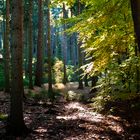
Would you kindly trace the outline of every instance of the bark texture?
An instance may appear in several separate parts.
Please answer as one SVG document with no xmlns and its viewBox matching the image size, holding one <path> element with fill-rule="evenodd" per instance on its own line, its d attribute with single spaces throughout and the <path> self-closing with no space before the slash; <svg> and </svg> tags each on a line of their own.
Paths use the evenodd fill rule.
<svg viewBox="0 0 140 140">
<path fill-rule="evenodd" d="M 5 39 L 4 46 L 4 64 L 5 78 L 5 92 L 10 92 L 10 46 L 9 42 L 10 30 L 10 26 L 9 22 L 10 18 L 10 10 L 9 12 L 10 7 L 9 0 L 6 0 L 6 30 L 5 37 L 4 41 Z"/>
<path fill-rule="evenodd" d="M 130 0 L 131 4 L 132 15 L 134 23 L 135 38 L 137 45 L 135 48 L 135 52 L 136 56 L 139 56 L 140 54 L 140 1 L 138 0 Z M 140 90 L 140 71 L 138 67 L 137 68 L 136 72 L 137 74 L 137 80 L 136 78 L 137 82 L 136 80 L 137 92 L 139 92 Z M 138 50 L 137 48 L 138 46 Z"/>
<path fill-rule="evenodd" d="M 26 128 L 24 123 L 23 116 L 23 77 L 22 64 L 23 64 L 22 60 L 23 44 L 23 13 L 22 9 L 23 9 L 22 1 L 17 0 L 13 0 L 12 3 L 12 12 L 11 29 L 12 33 L 11 50 L 12 55 L 11 58 L 12 65 L 11 70 L 11 98 L 10 113 L 7 131 L 12 134 L 15 135 L 21 135 L 25 132 Z"/>
<path fill-rule="evenodd" d="M 51 52 L 51 33 L 50 18 L 50 0 L 45 1 L 47 2 L 47 27 L 48 25 L 47 32 L 47 46 L 48 52 L 47 50 L 48 56 L 48 85 L 49 83 L 48 92 L 51 99 L 54 99 L 54 96 L 52 86 L 52 70 L 51 55 L 52 55 Z"/>
<path fill-rule="evenodd" d="M 32 58 L 33 54 L 32 53 L 33 39 L 32 26 L 33 28 L 32 21 L 32 15 L 33 3 L 32 5 L 33 1 L 34 0 L 30 0 L 29 3 L 29 59 L 28 63 L 29 75 L 29 88 L 32 89 L 33 89 L 32 73 Z"/>
<path fill-rule="evenodd" d="M 82 44 L 79 40 L 78 45 L 78 57 L 79 71 L 79 85 L 78 89 L 83 89 L 84 87 L 83 86 L 83 82 L 81 74 L 82 74 L 82 70 L 80 69 L 83 63 L 82 53 L 81 46 Z M 78 1 L 78 14 L 82 13 L 81 12 L 81 5 L 79 0 Z"/>
<path fill-rule="evenodd" d="M 63 29 L 64 30 L 63 37 L 63 61 L 64 65 L 63 70 L 64 71 L 63 84 L 66 84 L 67 82 L 67 75 L 66 70 L 67 56 L 67 36 L 65 30 L 66 32 L 66 25 L 64 22 Z M 65 10 L 65 5 L 63 2 L 63 18 L 66 19 L 67 17 L 66 8 Z"/>
<path fill-rule="evenodd" d="M 36 65 L 35 80 L 35 85 L 40 87 L 42 84 L 43 68 L 43 44 L 42 37 L 43 29 L 42 31 L 43 27 L 42 29 L 43 23 L 43 17 L 42 4 L 42 0 L 38 0 L 39 9 L 38 16 L 38 35 L 37 50 L 37 61 Z"/>
</svg>

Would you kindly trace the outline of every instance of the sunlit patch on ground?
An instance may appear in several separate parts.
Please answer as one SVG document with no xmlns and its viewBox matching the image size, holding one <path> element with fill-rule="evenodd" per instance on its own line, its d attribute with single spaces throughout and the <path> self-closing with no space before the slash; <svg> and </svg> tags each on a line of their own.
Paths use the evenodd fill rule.
<svg viewBox="0 0 140 140">
<path fill-rule="evenodd" d="M 89 121 L 98 122 L 102 121 L 103 118 L 104 120 L 104 116 L 95 112 L 92 112 L 88 110 L 89 109 L 84 107 L 79 103 L 77 102 L 73 102 L 65 106 L 66 110 L 71 110 L 71 109 L 75 112 L 71 114 L 66 116 L 57 116 L 57 119 L 73 120 L 79 119 L 83 119 Z M 75 109 L 76 111 L 76 112 L 74 111 Z"/>
<path fill-rule="evenodd" d="M 47 132 L 47 129 L 42 127 L 39 127 L 35 130 L 33 130 L 39 133 L 43 133 Z"/>
<path fill-rule="evenodd" d="M 74 137 L 67 138 L 64 140 L 82 140 L 84 136 L 87 136 L 83 139 L 87 140 L 94 139 L 101 139 L 99 138 L 106 139 L 110 139 L 108 136 L 109 131 L 116 134 L 117 135 L 122 134 L 124 132 L 123 128 L 118 121 L 120 119 L 118 118 L 113 118 L 113 116 L 105 116 L 101 114 L 94 112 L 85 106 L 78 102 L 72 102 L 66 105 L 65 106 L 65 110 L 67 110 L 67 112 L 66 114 L 61 116 L 57 116 L 56 119 L 65 120 L 67 121 L 72 120 L 70 121 L 79 120 L 84 120 L 85 122 L 80 124 L 80 122 L 78 127 L 80 128 L 84 128 L 88 131 L 92 131 L 93 133 L 94 134 L 88 133 L 86 135 L 86 131 L 85 133 Z"/>
<path fill-rule="evenodd" d="M 139 139 L 139 135 L 138 130 L 135 132 L 131 132 L 132 128 L 133 127 L 135 131 L 135 122 L 130 123 L 124 118 L 120 116 L 106 115 L 106 116 L 99 113 L 94 112 L 93 110 L 94 109 L 89 107 L 89 105 L 84 104 L 77 101 L 76 103 L 76 100 L 72 102 L 73 101 L 66 102 L 66 100 L 55 102 L 53 105 L 48 102 L 45 100 L 38 100 L 30 99 L 25 102 L 24 103 L 24 120 L 27 126 L 33 130 L 33 132 L 28 135 L 25 140 L 102 140 L 100 139 L 109 140 L 117 140 L 128 139 L 137 140 Z M 64 86 L 63 84 L 59 84 L 55 86 L 55 88 L 76 94 L 77 95 L 82 93 L 87 96 L 88 89 L 82 91 L 77 89 L 77 84 L 73 83 L 71 83 Z M 1 94 L 0 105 L 0 109 L 3 114 L 8 114 L 9 106 L 9 94 L 8 96 L 4 93 Z M 42 88 L 37 88 L 36 86 L 33 92 L 35 94 L 39 94 Z M 3 126 L 4 122 L 0 122 L 0 126 L 1 128 L 0 133 L 3 133 Z M 137 121 L 137 127 L 139 127 L 138 122 L 137 120 L 134 121 Z M 47 89 L 47 84 L 46 87 Z M 43 89 L 44 91 L 44 86 Z M 129 114 L 124 114 L 127 115 Z"/>
</svg>

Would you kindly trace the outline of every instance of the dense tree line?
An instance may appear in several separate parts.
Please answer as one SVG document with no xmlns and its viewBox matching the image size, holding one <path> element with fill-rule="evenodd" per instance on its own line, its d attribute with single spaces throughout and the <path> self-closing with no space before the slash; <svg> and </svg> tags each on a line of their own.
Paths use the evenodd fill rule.
<svg viewBox="0 0 140 140">
<path fill-rule="evenodd" d="M 83 80 L 85 77 L 85 85 L 88 86 L 88 81 L 91 80 L 92 84 L 91 92 L 99 92 L 102 97 L 107 98 L 115 93 L 128 92 L 133 93 L 139 93 L 140 87 L 140 61 L 139 57 L 140 49 L 140 15 L 139 17 L 140 9 L 140 2 L 137 0 L 115 0 L 111 1 L 107 0 L 89 0 L 85 1 L 81 0 L 76 0 L 68 1 L 64 0 L 60 1 L 40 0 L 23 0 L 25 1 L 13 0 L 11 1 L 7 0 L 1 3 L 1 16 L 0 20 L 1 28 L 1 32 L 0 36 L 1 40 L 1 53 L 3 57 L 0 65 L 4 64 L 4 88 L 5 92 L 10 92 L 11 102 L 7 131 L 15 135 L 21 135 L 28 130 L 27 129 L 23 120 L 23 108 L 24 86 L 24 82 L 27 82 L 28 88 L 33 89 L 35 85 L 41 87 L 46 81 L 48 84 L 48 90 L 49 98 L 53 101 L 55 96 L 52 86 L 56 79 L 55 74 L 59 72 L 55 70 L 56 62 L 62 62 L 60 67 L 61 71 L 60 77 L 62 77 L 59 82 L 63 82 L 65 84 L 70 81 L 79 81 L 79 89 L 84 89 Z M 69 67 L 72 71 L 72 75 L 68 71 Z"/>
</svg>

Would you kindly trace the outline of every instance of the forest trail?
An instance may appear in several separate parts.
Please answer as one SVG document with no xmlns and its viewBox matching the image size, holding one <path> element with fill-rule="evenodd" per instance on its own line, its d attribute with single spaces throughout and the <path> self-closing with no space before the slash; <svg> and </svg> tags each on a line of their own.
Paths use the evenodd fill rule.
<svg viewBox="0 0 140 140">
<path fill-rule="evenodd" d="M 125 119 L 119 116 L 108 115 L 104 115 L 96 112 L 87 104 L 83 104 L 82 102 L 74 101 L 69 101 L 63 100 L 57 101 L 52 104 L 48 101 L 43 100 L 45 99 L 39 100 L 27 99 L 24 103 L 24 119 L 27 126 L 33 130 L 27 137 L 22 139 L 29 140 L 103 140 L 101 139 L 108 140 L 120 140 L 124 139 L 129 140 L 129 139 L 133 140 L 137 140 L 140 138 L 139 135 L 139 131 L 140 129 L 134 126 L 136 125 L 132 120 L 131 122 L 133 123 L 131 123 Z M 1 92 L 0 94 L 1 98 L 0 101 L 0 105 L 1 115 L 3 114 L 7 114 L 9 109 L 9 96 Z M 77 90 L 76 85 L 71 83 L 65 87 L 64 86 L 59 84 L 59 89 L 64 91 L 81 92 L 81 90 Z M 0 120 L 0 139 L 3 139 L 3 133 L 5 132 L 4 125 L 5 127 L 5 122 L 4 120 Z M 35 92 L 39 89 L 35 88 Z M 86 92 L 90 89 L 86 88 Z M 137 124 L 138 126 L 138 121 Z"/>
</svg>

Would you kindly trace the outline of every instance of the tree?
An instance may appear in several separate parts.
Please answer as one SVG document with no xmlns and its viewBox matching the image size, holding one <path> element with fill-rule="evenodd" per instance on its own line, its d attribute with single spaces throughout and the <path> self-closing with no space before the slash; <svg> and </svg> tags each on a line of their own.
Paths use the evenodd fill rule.
<svg viewBox="0 0 140 140">
<path fill-rule="evenodd" d="M 52 85 L 52 64 L 51 60 L 52 62 L 51 57 L 51 33 L 50 18 L 50 0 L 46 0 L 47 6 L 47 28 L 48 26 L 47 31 L 47 44 L 48 52 L 47 50 L 48 56 L 48 84 L 49 84 L 48 88 L 48 92 L 51 99 L 53 100 L 54 98 L 53 90 Z"/>
<path fill-rule="evenodd" d="M 6 30 L 4 42 L 4 64 L 5 68 L 4 66 L 5 76 L 5 92 L 9 92 L 10 90 L 10 45 L 9 47 L 10 43 L 9 45 L 10 30 L 10 26 L 9 22 L 10 18 L 10 13 L 9 8 L 10 10 L 10 5 L 9 0 L 6 0 Z"/>
<path fill-rule="evenodd" d="M 135 35 L 136 39 L 136 41 L 138 45 L 138 50 L 140 54 L 140 25 L 139 27 L 140 23 L 140 1 L 138 0 L 130 0 L 131 2 L 132 15 L 134 23 L 134 29 L 136 37 Z"/>
<path fill-rule="evenodd" d="M 29 76 L 29 88 L 32 89 L 33 89 L 32 73 L 32 58 L 33 54 L 32 53 L 33 40 L 32 25 L 32 17 L 33 3 L 32 5 L 33 1 L 31 0 L 29 0 L 29 58 L 28 62 Z"/>
<path fill-rule="evenodd" d="M 43 24 L 43 17 L 42 4 L 42 0 L 38 0 L 39 9 L 38 14 L 38 34 L 37 49 L 37 60 L 36 65 L 35 80 L 35 85 L 37 86 L 41 86 L 42 82 L 43 70 L 43 43 L 42 39 L 43 40 L 42 36 L 43 30 L 42 31 L 43 27 L 42 28 Z"/>
<path fill-rule="evenodd" d="M 23 90 L 24 92 L 23 85 L 23 75 L 22 66 L 23 62 L 22 61 L 23 43 L 23 8 L 22 1 L 17 0 L 13 0 L 12 3 L 11 29 L 12 34 L 11 47 L 11 61 L 12 65 L 11 70 L 11 99 L 10 110 L 10 114 L 9 118 L 8 127 L 7 131 L 12 134 L 15 135 L 22 135 L 27 129 L 24 122 L 23 117 L 23 104 L 22 106 L 23 100 Z"/>
<path fill-rule="evenodd" d="M 63 82 L 65 85 L 67 82 L 67 76 L 66 69 L 67 55 L 67 41 L 66 28 L 66 23 L 64 23 L 63 27 L 64 31 L 63 36 L 63 42 L 62 40 L 63 46 L 63 61 L 64 65 L 63 69 L 64 73 Z M 65 8 L 65 4 L 63 2 L 63 18 L 66 19 L 67 17 L 67 13 Z"/>
<path fill-rule="evenodd" d="M 134 24 L 135 39 L 135 40 L 137 44 L 135 47 L 135 55 L 138 56 L 140 55 L 140 25 L 139 27 L 140 23 L 140 1 L 138 0 L 130 0 L 131 4 L 132 15 Z M 140 71 L 138 67 L 136 69 L 137 76 L 136 80 L 137 78 L 137 83 L 136 84 L 137 88 L 137 92 L 139 92 L 140 90 Z"/>
<path fill-rule="evenodd" d="M 78 44 L 78 58 L 79 72 L 79 81 L 78 79 L 79 84 L 78 89 L 83 89 L 83 84 L 82 75 L 81 77 L 82 72 L 81 67 L 83 63 L 82 60 L 83 62 L 82 58 L 83 60 L 82 56 L 82 54 L 81 50 L 82 52 L 81 47 L 81 41 L 79 41 Z M 81 5 L 79 0 L 78 1 L 78 15 L 80 15 L 81 11 Z"/>
</svg>

